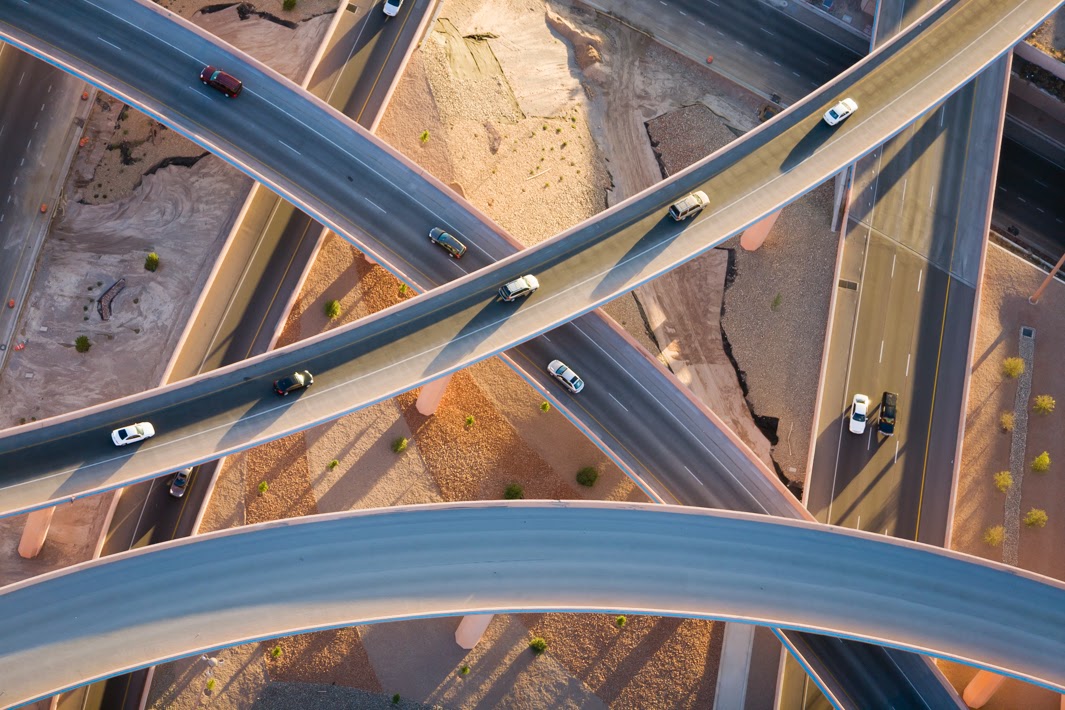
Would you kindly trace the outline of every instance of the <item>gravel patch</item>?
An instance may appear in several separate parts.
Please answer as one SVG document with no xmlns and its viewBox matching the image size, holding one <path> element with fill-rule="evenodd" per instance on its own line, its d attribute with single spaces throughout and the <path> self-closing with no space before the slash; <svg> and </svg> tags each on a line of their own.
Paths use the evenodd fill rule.
<svg viewBox="0 0 1065 710">
<path fill-rule="evenodd" d="M 1014 428 L 1012 434 L 1009 461 L 1013 481 L 1011 487 L 1006 491 L 1004 519 L 1005 537 L 1003 544 L 1003 561 L 1007 564 L 1014 565 L 1018 564 L 1018 550 L 1020 533 L 1022 484 L 1026 467 L 1025 456 L 1029 417 L 1028 410 L 1034 365 L 1035 339 L 1034 329 L 1031 329 L 1031 336 L 1026 338 L 1023 334 L 1019 337 L 1018 356 L 1024 360 L 1025 368 L 1018 380 L 1014 408 Z"/>
<path fill-rule="evenodd" d="M 420 710 L 439 709 L 443 706 L 425 704 L 403 699 L 397 704 L 393 704 L 391 695 L 335 685 L 327 685 L 308 683 L 276 682 L 263 687 L 249 706 L 252 710 L 313 710 L 317 709 L 326 710 Z"/>
</svg>

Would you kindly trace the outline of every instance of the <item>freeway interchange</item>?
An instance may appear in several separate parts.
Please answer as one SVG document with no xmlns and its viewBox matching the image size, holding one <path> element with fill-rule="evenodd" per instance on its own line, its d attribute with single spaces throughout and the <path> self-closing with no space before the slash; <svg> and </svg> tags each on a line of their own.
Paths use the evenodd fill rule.
<svg viewBox="0 0 1065 710">
<path fill-rule="evenodd" d="M 1054 4 L 1027 2 L 1003 11 L 990 3 L 950 3 L 889 48 L 783 115 L 686 172 L 541 246 L 457 281 L 442 290 L 340 332 L 150 394 L 95 408 L 80 419 L 69 417 L 16 430 L 0 439 L 0 465 L 9 477 L 0 500 L 7 511 L 22 510 L 116 486 L 272 439 L 391 395 L 488 356 L 590 309 L 694 256 L 799 195 L 905 125 L 1027 32 Z M 182 49 L 106 32 L 116 13 L 91 11 L 83 19 L 85 27 L 101 27 L 95 38 L 135 44 L 144 56 L 175 56 L 174 64 L 141 77 L 142 86 L 130 85 L 129 71 L 107 70 L 130 60 L 85 34 L 79 41 L 82 62 L 94 61 L 90 80 L 141 105 L 279 191 L 340 232 L 380 248 L 372 253 L 406 277 L 404 254 L 368 236 L 423 232 L 441 223 L 468 240 L 488 239 L 492 230 L 480 216 L 366 135 L 318 104 L 308 111 L 305 97 L 271 73 L 248 68 L 245 95 L 232 105 L 203 94 L 187 74 L 197 59 L 233 66 L 241 59 L 224 55 L 201 36 L 202 55 L 188 55 L 198 38 L 180 42 Z M 711 505 L 748 507 L 753 498 L 766 512 L 795 516 L 793 502 L 761 474 L 739 480 L 731 472 L 751 468 L 741 448 L 727 441 L 717 449 Z M 663 218 L 666 204 L 695 186 L 705 186 L 714 204 L 697 223 L 681 230 Z M 269 382 L 292 367 L 311 367 L 320 382 L 296 402 L 280 406 L 269 395 Z M 151 419 L 161 434 L 128 457 L 107 446 L 106 431 L 126 422 Z M 527 304 L 493 304 L 497 284 L 521 273 L 536 273 L 544 286 Z M 864 109 L 834 132 L 819 124 L 820 111 L 844 90 L 860 97 Z M 62 23 L 45 23 L 35 45 L 14 31 L 8 36 L 54 61 L 75 65 L 55 37 Z M 138 30 L 170 23 L 161 13 L 124 3 L 105 3 L 145 12 L 144 20 L 120 19 Z M 196 103 L 205 118 L 198 123 L 178 106 L 161 106 L 150 95 L 169 96 L 186 108 Z M 246 111 L 268 130 L 248 146 Z M 706 461 L 708 446 L 699 441 L 684 456 L 690 461 Z M 946 62 L 933 82 L 920 71 L 922 62 Z M 669 455 L 661 445 L 643 457 L 652 469 Z M 43 19 L 20 9 L 22 31 Z M 684 421 L 661 425 L 692 434 Z M 36 3 L 32 9 L 45 12 L 49 3 Z"/>
</svg>

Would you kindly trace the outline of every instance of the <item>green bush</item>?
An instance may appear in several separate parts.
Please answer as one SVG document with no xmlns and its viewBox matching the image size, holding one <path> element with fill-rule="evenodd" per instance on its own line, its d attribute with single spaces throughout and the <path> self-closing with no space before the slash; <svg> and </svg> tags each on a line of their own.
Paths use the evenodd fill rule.
<svg viewBox="0 0 1065 710">
<path fill-rule="evenodd" d="M 1015 379 L 1025 372 L 1025 363 L 1023 359 L 1019 357 L 1008 357 L 1003 360 L 1002 365 L 1002 371 L 1005 376 L 1010 378 Z"/>
<path fill-rule="evenodd" d="M 409 442 L 406 437 L 399 437 L 393 441 L 391 447 L 393 451 L 398 454 L 404 452 L 407 447 Z"/>
<path fill-rule="evenodd" d="M 334 299 L 327 302 L 324 307 L 324 312 L 327 318 L 331 320 L 337 318 L 341 312 L 341 306 L 338 300 Z"/>
<path fill-rule="evenodd" d="M 408 288 L 407 283 L 400 283 L 398 290 L 400 296 L 403 297 L 407 294 Z"/>
<path fill-rule="evenodd" d="M 259 495 L 263 495 L 268 491 L 269 487 L 268 483 L 262 480 L 258 486 Z"/>
<path fill-rule="evenodd" d="M 782 294 L 778 293 L 773 299 L 771 303 L 771 310 L 775 312 L 779 309 L 782 304 Z"/>
<path fill-rule="evenodd" d="M 615 625 L 619 628 L 624 628 L 627 623 L 627 618 L 623 615 L 618 615 L 615 620 Z"/>
<path fill-rule="evenodd" d="M 1048 415 L 1054 411 L 1056 403 L 1053 397 L 1049 395 L 1043 394 L 1035 397 L 1033 403 L 1033 411 L 1041 415 Z"/>
<path fill-rule="evenodd" d="M 524 499 L 524 494 L 523 489 L 521 485 L 513 483 L 506 486 L 503 496 L 504 500 L 509 500 Z"/>
<path fill-rule="evenodd" d="M 427 143 L 430 137 L 430 132 L 427 130 L 423 130 L 421 134 L 419 135 L 419 139 L 423 144 Z"/>
<path fill-rule="evenodd" d="M 1048 517 L 1045 510 L 1032 508 L 1027 513 L 1024 518 L 1024 522 L 1027 527 L 1045 527 Z"/>
<path fill-rule="evenodd" d="M 160 264 L 160 258 L 158 254 L 153 251 L 146 256 L 144 267 L 147 271 L 155 272 Z"/>
<path fill-rule="evenodd" d="M 207 681 L 206 686 L 207 691 L 214 691 L 216 685 L 216 681 L 213 677 Z"/>
<path fill-rule="evenodd" d="M 337 467 L 339 466 L 339 461 L 335 459 L 334 459 L 329 462 L 328 466 L 329 470 L 333 470 Z"/>
<path fill-rule="evenodd" d="M 475 419 L 473 415 L 466 415 L 465 420 L 465 425 L 468 429 L 473 426 L 475 422 Z"/>
<path fill-rule="evenodd" d="M 549 402 L 545 401 L 543 401 L 540 406 L 540 410 L 545 413 L 549 412 L 551 410 L 551 406 Z"/>
<path fill-rule="evenodd" d="M 1015 421 L 1014 412 L 1003 412 L 1000 417 L 1000 425 L 1005 432 L 1010 432 L 1014 429 Z"/>
<path fill-rule="evenodd" d="M 985 543 L 992 547 L 999 547 L 1002 543 L 1004 539 L 1004 528 L 1002 525 L 998 525 L 987 528 L 984 533 L 983 538 Z"/>
<path fill-rule="evenodd" d="M 283 0 L 283 11 L 291 11 L 295 9 L 298 0 Z"/>
<path fill-rule="evenodd" d="M 91 344 L 88 337 L 82 334 L 75 339 L 75 348 L 78 353 L 85 353 L 89 351 L 91 347 Z"/>
<path fill-rule="evenodd" d="M 469 665 L 463 665 L 460 669 L 460 674 L 464 676 L 469 674 L 471 670 Z"/>
<path fill-rule="evenodd" d="M 392 703 L 393 705 L 397 705 L 400 703 L 401 697 L 399 693 L 397 693 L 392 696 Z"/>
<path fill-rule="evenodd" d="M 546 651 L 547 643 L 542 637 L 534 637 L 529 643 L 529 647 L 536 656 L 540 655 Z"/>
<path fill-rule="evenodd" d="M 271 657 L 275 659 L 279 658 L 283 655 L 283 651 L 279 644 L 275 646 L 270 652 Z"/>
<path fill-rule="evenodd" d="M 1051 462 L 1048 452 L 1044 451 L 1033 460 L 1031 465 L 1031 469 L 1036 472 L 1041 473 L 1045 472 L 1049 469 Z"/>
<path fill-rule="evenodd" d="M 1011 471 L 1002 471 L 994 474 L 994 485 L 999 492 L 1006 492 L 1012 485 L 1013 481 Z"/>
<path fill-rule="evenodd" d="M 599 474 L 595 467 L 588 466 L 579 470 L 576 475 L 576 480 L 581 486 L 592 487 L 597 480 Z"/>
</svg>

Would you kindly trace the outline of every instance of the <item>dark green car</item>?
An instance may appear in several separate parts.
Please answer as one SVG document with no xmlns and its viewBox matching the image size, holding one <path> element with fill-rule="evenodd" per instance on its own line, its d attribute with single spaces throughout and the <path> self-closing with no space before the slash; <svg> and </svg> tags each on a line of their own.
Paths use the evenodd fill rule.
<svg viewBox="0 0 1065 710">
<path fill-rule="evenodd" d="M 441 247 L 452 257 L 459 260 L 465 253 L 467 249 L 466 245 L 447 232 L 440 228 L 433 228 L 429 233 L 429 240 L 433 243 Z"/>
</svg>

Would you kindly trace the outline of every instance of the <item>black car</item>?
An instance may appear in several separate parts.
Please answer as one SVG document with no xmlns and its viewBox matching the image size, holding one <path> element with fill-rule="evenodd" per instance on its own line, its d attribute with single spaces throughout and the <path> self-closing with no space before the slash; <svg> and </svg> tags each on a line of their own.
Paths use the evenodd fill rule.
<svg viewBox="0 0 1065 710">
<path fill-rule="evenodd" d="M 279 395 L 285 396 L 291 393 L 312 386 L 314 381 L 312 374 L 308 371 L 297 371 L 291 375 L 274 382 L 274 391 Z"/>
<path fill-rule="evenodd" d="M 451 256 L 456 259 L 460 259 L 463 256 L 467 249 L 466 245 L 447 232 L 440 228 L 433 228 L 428 235 L 430 241 L 440 246 Z"/>
<path fill-rule="evenodd" d="M 882 396 L 879 418 L 878 429 L 881 434 L 889 436 L 894 434 L 896 422 L 897 402 L 897 394 L 892 392 L 885 391 Z"/>
</svg>

